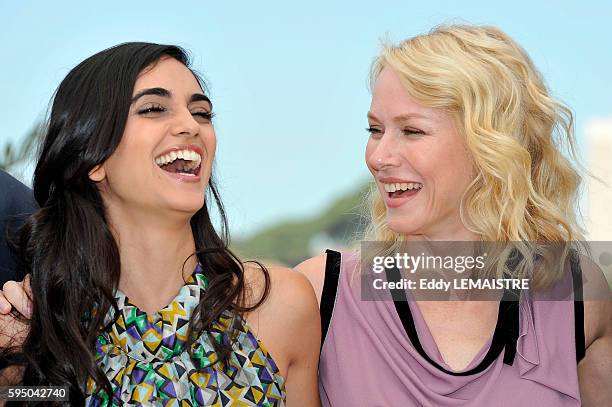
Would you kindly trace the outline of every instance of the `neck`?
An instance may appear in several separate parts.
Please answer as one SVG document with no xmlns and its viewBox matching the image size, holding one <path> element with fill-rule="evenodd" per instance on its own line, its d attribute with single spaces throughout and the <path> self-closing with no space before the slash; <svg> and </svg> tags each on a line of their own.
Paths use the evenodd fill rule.
<svg viewBox="0 0 612 407">
<path fill-rule="evenodd" d="M 477 234 L 469 230 L 462 224 L 449 227 L 446 225 L 442 228 L 433 229 L 421 234 L 409 234 L 405 235 L 406 240 L 417 240 L 440 241 L 446 241 L 450 242 L 457 241 L 478 241 L 482 238 Z"/>
<path fill-rule="evenodd" d="M 173 299 L 184 284 L 184 279 L 191 274 L 197 263 L 197 257 L 191 256 L 195 251 L 195 243 L 190 223 L 190 216 L 174 213 L 159 213 L 141 208 L 131 211 L 111 205 L 107 205 L 112 230 L 119 247 L 121 268 L 119 289 L 129 297 L 130 301 L 146 312 L 154 312 L 166 305 Z"/>
</svg>

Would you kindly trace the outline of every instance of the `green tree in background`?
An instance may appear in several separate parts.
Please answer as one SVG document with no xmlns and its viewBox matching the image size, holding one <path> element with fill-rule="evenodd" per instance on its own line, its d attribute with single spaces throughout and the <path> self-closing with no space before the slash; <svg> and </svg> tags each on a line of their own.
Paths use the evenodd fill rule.
<svg viewBox="0 0 612 407">
<path fill-rule="evenodd" d="M 29 159 L 33 158 L 34 154 L 40 135 L 41 125 L 36 123 L 32 128 L 19 143 L 9 142 L 0 147 L 0 169 L 10 173 L 13 170 L 18 166 L 24 164 Z"/>
<path fill-rule="evenodd" d="M 366 213 L 364 201 L 369 189 L 369 184 L 364 184 L 357 190 L 340 197 L 319 214 L 308 219 L 300 220 L 291 220 L 275 224 L 268 227 L 248 238 L 236 241 L 231 247 L 244 259 L 254 259 L 281 263 L 285 265 L 292 266 L 312 256 L 323 253 L 324 248 L 337 249 L 344 249 L 360 238 L 366 223 Z"/>
</svg>

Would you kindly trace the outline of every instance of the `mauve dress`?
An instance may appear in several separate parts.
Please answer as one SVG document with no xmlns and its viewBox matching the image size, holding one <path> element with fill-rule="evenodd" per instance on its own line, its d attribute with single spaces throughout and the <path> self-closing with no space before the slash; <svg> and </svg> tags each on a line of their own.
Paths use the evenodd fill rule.
<svg viewBox="0 0 612 407">
<path fill-rule="evenodd" d="M 328 251 L 325 282 L 321 305 L 324 336 L 319 369 L 319 387 L 323 406 L 345 407 L 374 406 L 531 406 L 546 407 L 581 406 L 576 361 L 584 355 L 583 313 L 582 302 L 572 301 L 572 285 L 578 283 L 575 275 L 568 275 L 557 283 L 553 290 L 570 290 L 570 301 L 536 301 L 522 293 L 520 303 L 513 302 L 515 310 L 515 334 L 501 319 L 512 319 L 512 308 L 502 312 L 501 305 L 495 336 L 488 341 L 463 373 L 453 374 L 441 356 L 416 303 L 403 301 L 405 309 L 395 308 L 403 302 L 394 302 L 389 293 L 386 301 L 361 301 L 361 287 L 351 276 L 359 260 L 359 254 Z M 407 333 L 410 328 L 414 330 L 418 343 L 414 345 Z M 490 355 L 494 346 L 502 350 Z"/>
</svg>

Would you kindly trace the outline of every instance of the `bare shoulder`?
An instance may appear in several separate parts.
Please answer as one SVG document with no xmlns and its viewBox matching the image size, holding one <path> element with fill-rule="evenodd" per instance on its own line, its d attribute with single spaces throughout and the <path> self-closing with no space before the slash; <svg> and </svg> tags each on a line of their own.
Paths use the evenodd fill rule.
<svg viewBox="0 0 612 407">
<path fill-rule="evenodd" d="M 580 264 L 582 272 L 583 282 L 584 315 L 585 329 L 585 344 L 587 348 L 598 339 L 607 336 L 612 336 L 612 298 L 609 284 L 602 270 L 593 260 L 586 256 L 580 255 Z"/>
<path fill-rule="evenodd" d="M 315 324 L 319 325 L 319 312 L 316 297 L 313 289 L 307 278 L 293 269 L 282 267 L 275 266 L 266 268 L 269 276 L 270 286 L 268 296 L 258 311 L 260 319 L 270 321 L 271 325 L 277 325 L 287 332 L 301 332 L 304 326 Z M 261 293 L 263 289 L 262 274 L 260 271 L 257 284 Z"/>
<path fill-rule="evenodd" d="M 300 273 L 293 269 L 280 266 L 265 266 L 265 272 L 257 263 L 245 263 L 245 284 L 251 302 L 259 298 L 264 294 L 266 278 L 266 273 L 269 280 L 269 291 L 266 299 L 262 305 L 268 306 L 285 304 L 299 307 L 301 305 L 308 304 L 310 300 L 314 298 L 314 290 L 306 277 Z"/>
<path fill-rule="evenodd" d="M 589 258 L 581 255 L 580 262 L 583 278 L 584 322 L 586 354 L 578 366 L 579 380 L 582 405 L 589 406 L 612 405 L 612 389 L 609 385 L 609 373 L 612 369 L 612 323 L 612 303 L 609 284 L 601 268 Z"/>
<path fill-rule="evenodd" d="M 244 316 L 251 328 L 270 352 L 274 355 L 280 370 L 284 373 L 298 360 L 317 354 L 320 343 L 320 320 L 317 302 L 313 288 L 305 276 L 290 268 L 274 266 L 265 268 L 269 277 L 269 290 L 262 304 L 258 307 Z M 245 263 L 245 283 L 246 291 L 251 299 L 259 300 L 265 292 L 266 272 L 258 265 L 254 263 Z"/>
<path fill-rule="evenodd" d="M 296 266 L 295 269 L 306 277 L 314 289 L 318 302 L 320 303 L 324 282 L 325 274 L 325 268 L 327 256 L 326 253 L 318 256 L 308 259 Z"/>
<path fill-rule="evenodd" d="M 584 299 L 603 300 L 608 301 L 612 299 L 610 289 L 610 285 L 601 267 L 588 256 L 580 255 L 580 265 L 583 277 L 583 285 Z"/>
</svg>

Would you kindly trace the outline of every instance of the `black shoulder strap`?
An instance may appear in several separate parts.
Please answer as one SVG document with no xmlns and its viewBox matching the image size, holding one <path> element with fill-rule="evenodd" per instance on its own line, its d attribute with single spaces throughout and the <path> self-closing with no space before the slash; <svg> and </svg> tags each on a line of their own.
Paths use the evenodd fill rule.
<svg viewBox="0 0 612 407">
<path fill-rule="evenodd" d="M 320 305 L 320 310 L 322 334 L 321 344 L 323 344 L 331 322 L 331 319 L 336 299 L 338 285 L 340 272 L 341 254 L 337 252 L 329 249 L 325 251 L 327 255 L 326 260 L 325 273 Z"/>
<path fill-rule="evenodd" d="M 575 340 L 576 352 L 576 361 L 579 362 L 584 358 L 586 349 L 585 345 L 584 326 L 584 314 L 583 291 L 583 286 L 582 273 L 579 261 L 579 255 L 573 250 L 570 254 L 570 263 L 573 282 L 574 300 L 573 302 L 574 306 Z"/>
<path fill-rule="evenodd" d="M 505 290 L 499 305 L 498 318 L 490 347 L 483 359 L 476 367 L 464 372 L 456 372 L 448 370 L 433 360 L 425 351 L 420 341 L 406 295 L 403 290 L 391 290 L 391 295 L 397 312 L 404 328 L 413 346 L 422 357 L 439 370 L 453 376 L 466 376 L 476 374 L 485 370 L 504 352 L 503 363 L 509 365 L 513 364 L 516 352 L 516 344 L 519 334 L 519 313 L 518 290 Z M 394 273 L 386 269 L 387 281 L 398 281 L 400 275 L 399 271 Z"/>
</svg>

